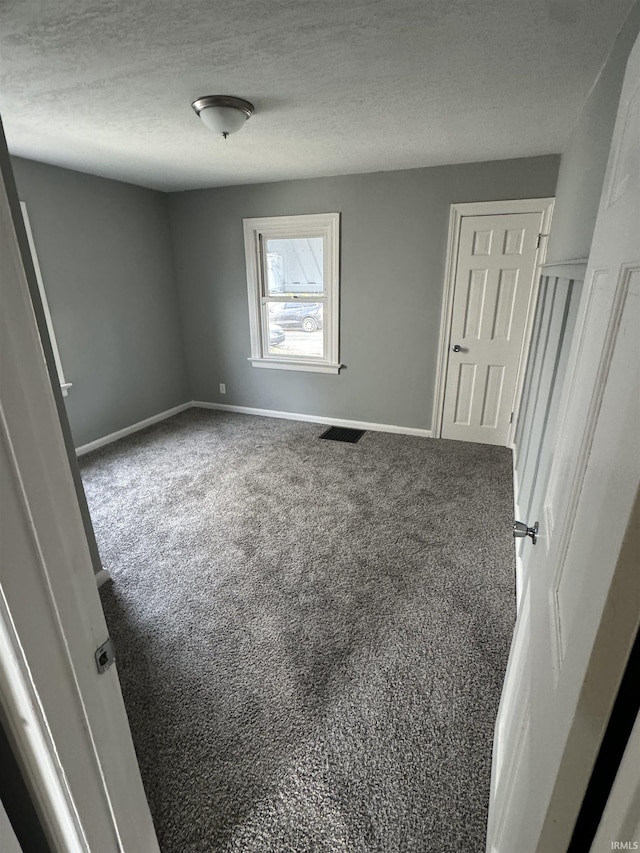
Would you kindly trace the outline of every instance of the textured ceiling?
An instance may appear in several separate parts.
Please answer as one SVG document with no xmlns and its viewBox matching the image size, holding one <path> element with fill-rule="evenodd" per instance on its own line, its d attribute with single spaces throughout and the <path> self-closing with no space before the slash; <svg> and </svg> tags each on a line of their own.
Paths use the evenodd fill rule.
<svg viewBox="0 0 640 853">
<path fill-rule="evenodd" d="M 0 0 L 0 107 L 10 148 L 15 154 L 151 187 L 168 190 L 395 169 L 561 152 L 585 99 L 633 2 L 628 0 L 271 0 Z M 189 107 L 194 97 L 216 93 L 237 95 L 253 102 L 257 111 L 240 132 L 225 141 L 208 132 Z"/>
</svg>

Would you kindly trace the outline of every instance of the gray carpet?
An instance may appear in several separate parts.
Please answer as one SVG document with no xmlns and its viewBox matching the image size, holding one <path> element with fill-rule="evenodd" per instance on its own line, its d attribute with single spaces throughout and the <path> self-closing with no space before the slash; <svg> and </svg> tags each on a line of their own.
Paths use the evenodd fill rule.
<svg viewBox="0 0 640 853">
<path fill-rule="evenodd" d="M 356 445 L 317 439 L 325 427 L 296 422 L 192 410 L 82 458 L 82 471 L 103 561 L 114 577 L 102 596 L 144 782 L 163 853 L 277 853 L 397 853 L 479 853 L 484 850 L 492 736 L 514 619 L 511 465 L 507 449 L 368 432 Z"/>
</svg>

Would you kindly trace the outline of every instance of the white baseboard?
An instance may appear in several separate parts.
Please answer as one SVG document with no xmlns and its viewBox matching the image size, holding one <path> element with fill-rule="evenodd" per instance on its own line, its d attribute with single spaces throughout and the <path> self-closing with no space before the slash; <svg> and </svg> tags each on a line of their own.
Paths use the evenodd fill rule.
<svg viewBox="0 0 640 853">
<path fill-rule="evenodd" d="M 521 601 L 524 581 L 522 560 L 518 549 L 519 539 L 514 538 L 514 548 L 516 568 L 516 595 L 517 609 L 519 612 Z M 514 509 L 514 520 L 521 520 L 520 516 L 519 499 L 519 487 L 516 466 L 516 449 L 514 448 L 512 452 L 512 459 L 513 469 L 512 473 L 513 479 Z"/>
<path fill-rule="evenodd" d="M 305 414 L 199 401 L 193 401 L 180 405 L 81 446 L 76 448 L 76 455 L 80 456 L 85 454 L 175 415 L 189 408 L 194 407 L 253 415 L 340 426 L 358 429 L 424 437 L 431 437 L 431 430 L 388 424 L 384 424 Z"/>
<path fill-rule="evenodd" d="M 145 428 L 175 415 L 189 408 L 194 404 L 187 402 L 124 428 L 115 432 L 76 448 L 76 455 L 80 456 L 85 454 Z"/>
<path fill-rule="evenodd" d="M 329 425 L 333 425 L 357 429 L 409 435 L 424 437 L 431 437 L 431 430 L 388 424 L 384 424 L 337 418 L 248 407 L 200 401 L 193 401 L 192 405 L 195 407 L 268 417 L 285 419 Z"/>
</svg>

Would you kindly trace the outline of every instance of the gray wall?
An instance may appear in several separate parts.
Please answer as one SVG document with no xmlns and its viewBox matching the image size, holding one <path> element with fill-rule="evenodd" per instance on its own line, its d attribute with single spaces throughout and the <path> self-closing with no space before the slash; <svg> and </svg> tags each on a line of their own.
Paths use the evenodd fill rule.
<svg viewBox="0 0 640 853">
<path fill-rule="evenodd" d="M 172 261 L 167 195 L 158 192 L 14 157 L 12 161 L 19 197 L 27 206 L 66 379 L 74 384 L 65 400 L 76 447 L 111 433 L 190 399 Z"/>
<path fill-rule="evenodd" d="M 562 155 L 556 193 L 557 197 L 547 255 L 548 262 L 588 257 L 598 209 L 621 88 L 628 56 L 640 29 L 640 4 L 636 2 L 584 107 L 580 118 Z"/>
<path fill-rule="evenodd" d="M 554 196 L 559 157 L 547 156 L 525 159 L 173 193 L 170 198 L 171 221 L 191 388 L 193 399 L 430 429 L 450 203 Z M 250 345 L 242 218 L 340 211 L 341 215 L 341 360 L 346 366 L 339 376 L 252 368 L 249 363 Z M 219 395 L 218 383 L 226 383 L 227 395 Z"/>
</svg>

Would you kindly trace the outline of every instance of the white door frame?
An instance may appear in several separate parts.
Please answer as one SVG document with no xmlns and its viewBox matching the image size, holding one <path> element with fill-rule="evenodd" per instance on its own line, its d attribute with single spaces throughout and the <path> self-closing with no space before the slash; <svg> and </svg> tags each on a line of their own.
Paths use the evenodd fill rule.
<svg viewBox="0 0 640 853">
<path fill-rule="evenodd" d="M 536 304 L 542 264 L 544 263 L 547 242 L 555 198 L 548 198 L 451 204 L 442 305 L 431 430 L 433 438 L 441 438 L 445 388 L 453 311 L 453 303 L 462 218 L 473 216 L 530 213 L 540 213 L 542 217 L 540 246 L 537 251 L 533 285 L 530 296 L 517 374 L 513 406 L 514 415 L 509 432 L 507 446 L 511 447 L 522 393 L 522 387 L 533 324 L 534 309 Z"/>
<path fill-rule="evenodd" d="M 62 853 L 126 853 L 137 850 L 153 853 L 159 850 L 138 767 L 115 665 L 100 675 L 93 654 L 108 636 L 98 595 L 89 548 L 28 282 L 33 276 L 29 258 L 21 253 L 17 230 L 26 241 L 11 175 L 5 185 L 5 157 L 0 178 L 0 346 L 0 478 L 2 482 L 2 560 L 0 564 L 0 705 L 9 738 L 52 850 Z"/>
</svg>

